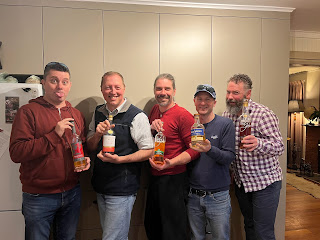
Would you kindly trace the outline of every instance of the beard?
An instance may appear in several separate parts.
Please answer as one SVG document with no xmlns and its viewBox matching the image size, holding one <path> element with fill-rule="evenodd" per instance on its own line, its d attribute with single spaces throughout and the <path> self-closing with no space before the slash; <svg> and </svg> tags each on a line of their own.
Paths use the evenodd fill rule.
<svg viewBox="0 0 320 240">
<path fill-rule="evenodd" d="M 244 98 L 240 99 L 242 100 L 228 100 L 227 98 L 226 103 L 227 111 L 232 115 L 236 115 L 240 112 L 242 111 L 243 101 L 244 103 Z M 230 103 L 235 103 L 235 105 L 230 105 Z"/>
</svg>

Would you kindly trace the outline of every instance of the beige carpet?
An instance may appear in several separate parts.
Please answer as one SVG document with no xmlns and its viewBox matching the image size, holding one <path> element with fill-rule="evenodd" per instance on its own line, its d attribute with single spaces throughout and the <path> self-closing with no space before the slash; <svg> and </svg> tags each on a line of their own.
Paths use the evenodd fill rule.
<svg viewBox="0 0 320 240">
<path fill-rule="evenodd" d="M 320 198 L 320 186 L 316 184 L 301 177 L 297 177 L 296 175 L 291 173 L 287 173 L 286 176 L 287 183 L 301 191 L 303 191 L 311 195 L 316 198 Z"/>
</svg>

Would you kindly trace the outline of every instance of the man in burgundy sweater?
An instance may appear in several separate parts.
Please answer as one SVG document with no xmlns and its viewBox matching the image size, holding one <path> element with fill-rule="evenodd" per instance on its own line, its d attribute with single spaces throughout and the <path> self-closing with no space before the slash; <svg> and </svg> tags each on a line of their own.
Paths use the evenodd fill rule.
<svg viewBox="0 0 320 240">
<path fill-rule="evenodd" d="M 73 107 L 66 99 L 71 87 L 70 70 L 65 64 L 57 62 L 51 62 L 46 65 L 43 78 L 41 82 L 45 91 L 44 96 L 33 99 L 19 109 L 13 123 L 9 150 L 12 161 L 16 163 L 20 163 L 20 178 L 22 185 L 22 196 L 23 200 L 22 211 L 25 221 L 25 240 L 32 240 L 49 239 L 51 226 L 52 226 L 55 239 L 61 239 L 70 240 L 75 239 L 78 221 L 80 214 L 81 192 L 79 181 L 79 170 L 74 170 L 74 164 L 71 150 L 72 134 L 72 127 L 75 126 L 76 132 L 85 143 L 85 120 L 81 112 Z M 89 169 L 90 165 L 90 159 L 86 156 L 87 164 L 85 170 Z"/>
<path fill-rule="evenodd" d="M 174 102 L 174 98 L 176 90 L 174 77 L 169 74 L 160 74 L 156 79 L 154 83 L 154 92 L 157 103 L 152 109 L 149 118 L 152 131 L 154 135 L 161 129 L 166 137 L 166 143 L 164 156 L 165 160 L 164 165 L 157 165 L 150 158 L 151 170 L 151 178 L 147 198 L 145 218 L 145 226 L 147 235 L 149 240 L 184 240 L 188 239 L 186 202 L 188 190 L 188 186 L 186 170 L 186 165 L 176 165 L 172 166 L 169 162 L 188 162 L 199 157 L 199 153 L 189 148 L 191 140 L 191 127 L 194 122 L 193 116 L 185 109 L 179 106 Z"/>
</svg>

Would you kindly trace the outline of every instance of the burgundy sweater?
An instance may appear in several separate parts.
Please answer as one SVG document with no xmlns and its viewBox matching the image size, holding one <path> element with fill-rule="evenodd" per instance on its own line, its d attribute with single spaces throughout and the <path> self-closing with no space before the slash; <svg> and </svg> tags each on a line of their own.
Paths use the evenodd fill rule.
<svg viewBox="0 0 320 240">
<path fill-rule="evenodd" d="M 149 116 L 149 120 L 150 124 L 156 119 L 161 119 L 163 123 L 163 133 L 166 137 L 166 142 L 165 149 L 164 158 L 172 159 L 180 154 L 185 151 L 190 155 L 192 160 L 199 158 L 200 154 L 197 152 L 189 148 L 189 144 L 191 141 L 191 127 L 194 123 L 194 119 L 192 115 L 187 110 L 180 106 L 176 105 L 163 113 L 161 113 L 159 109 L 159 105 L 158 104 L 153 107 Z M 173 175 L 181 173 L 186 171 L 186 165 L 177 165 L 172 168 L 166 169 L 162 171 L 159 171 L 152 168 L 151 171 L 152 175 L 158 176 L 163 175 Z"/>
<path fill-rule="evenodd" d="M 12 128 L 9 151 L 12 161 L 16 163 L 21 163 L 20 170 L 20 179 L 22 183 L 22 188 L 23 192 L 35 194 L 39 193 L 46 194 L 57 193 L 69 190 L 75 186 L 79 180 L 79 173 L 74 173 L 73 161 L 70 146 L 72 134 L 70 129 L 66 129 L 65 133 L 61 138 L 55 131 L 55 127 L 58 121 L 65 118 L 74 118 L 77 133 L 81 138 L 84 143 L 85 139 L 85 125 L 84 118 L 80 111 L 72 107 L 70 103 L 66 101 L 66 106 L 61 108 L 59 113 L 58 109 L 43 99 L 43 96 L 30 101 L 19 109 L 13 123 Z"/>
</svg>

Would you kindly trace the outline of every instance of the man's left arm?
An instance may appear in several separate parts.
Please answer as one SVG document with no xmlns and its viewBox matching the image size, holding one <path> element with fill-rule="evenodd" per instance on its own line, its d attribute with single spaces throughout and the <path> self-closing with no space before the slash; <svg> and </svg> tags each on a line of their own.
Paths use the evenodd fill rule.
<svg viewBox="0 0 320 240">
<path fill-rule="evenodd" d="M 132 126 L 130 128 L 131 137 L 138 146 L 139 150 L 131 154 L 123 156 L 119 156 L 115 154 L 110 154 L 101 152 L 97 155 L 102 161 L 114 163 L 118 164 L 144 161 L 151 157 L 153 153 L 154 144 L 150 126 L 147 116 L 143 113 L 138 113 L 135 117 L 132 122 Z"/>
<path fill-rule="evenodd" d="M 222 133 L 220 137 L 221 144 L 220 147 L 214 146 L 214 144 L 206 154 L 216 161 L 218 163 L 222 165 L 229 165 L 235 158 L 235 129 L 234 125 L 232 121 L 228 119 L 228 122 L 223 129 Z"/>
<path fill-rule="evenodd" d="M 191 138 L 191 127 L 194 123 L 194 119 L 192 115 L 189 113 L 182 116 L 181 117 L 179 123 L 179 134 L 187 149 L 186 150 L 175 157 L 171 159 L 166 159 L 164 160 L 164 164 L 160 165 L 161 164 L 156 164 L 151 160 L 153 159 L 149 159 L 149 163 L 150 163 L 152 167 L 160 171 L 169 168 L 171 168 L 177 165 L 183 165 L 188 163 L 191 161 L 196 159 L 200 157 L 200 153 L 190 148 Z"/>
<path fill-rule="evenodd" d="M 256 129 L 259 133 L 260 136 L 256 136 L 250 135 L 243 139 L 244 147 L 249 151 L 257 151 L 258 153 L 273 156 L 279 156 L 283 154 L 284 150 L 284 146 L 282 137 L 280 132 L 279 125 L 279 121 L 277 117 L 274 113 L 270 111 L 271 112 L 266 112 L 261 116 Z"/>
</svg>

